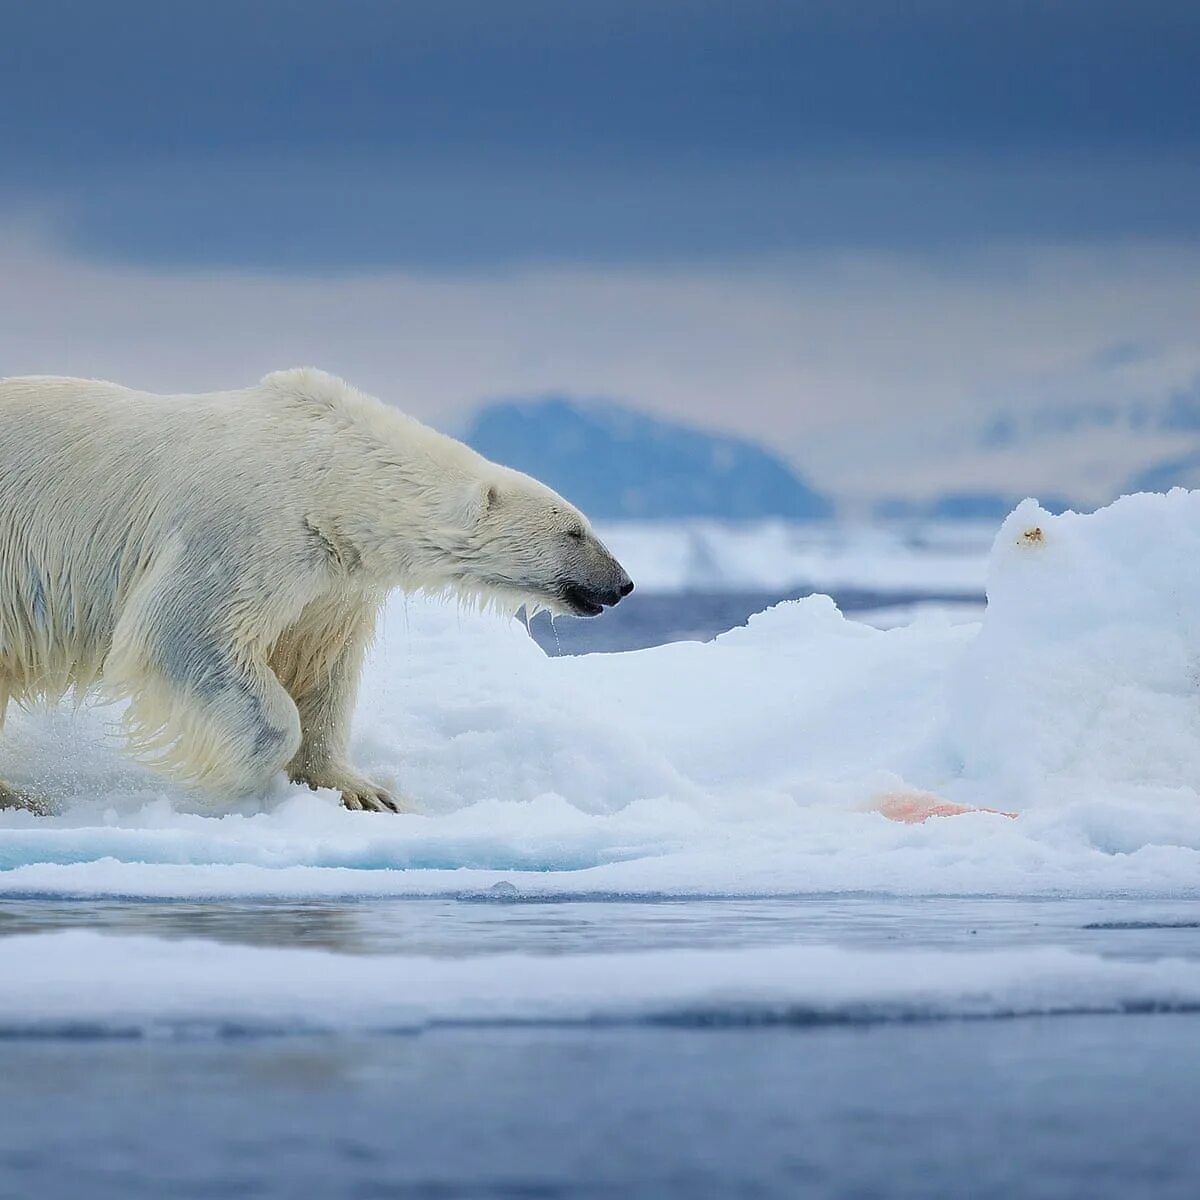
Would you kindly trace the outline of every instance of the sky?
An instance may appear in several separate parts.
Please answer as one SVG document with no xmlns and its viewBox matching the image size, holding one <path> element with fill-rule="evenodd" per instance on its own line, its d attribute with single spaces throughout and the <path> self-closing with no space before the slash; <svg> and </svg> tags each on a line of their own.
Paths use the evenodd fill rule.
<svg viewBox="0 0 1200 1200">
<path fill-rule="evenodd" d="M 172 391 L 237 385 L 278 366 L 310 361 L 337 371 L 418 415 L 449 426 L 487 397 L 555 391 L 615 400 L 766 439 L 814 474 L 847 478 L 861 491 L 900 457 L 940 457 L 999 412 L 1037 412 L 1046 405 L 1157 402 L 1200 378 L 1200 7 L 1191 2 L 774 0 L 505 1 L 121 0 L 0 0 L 0 372 L 84 373 Z"/>
</svg>

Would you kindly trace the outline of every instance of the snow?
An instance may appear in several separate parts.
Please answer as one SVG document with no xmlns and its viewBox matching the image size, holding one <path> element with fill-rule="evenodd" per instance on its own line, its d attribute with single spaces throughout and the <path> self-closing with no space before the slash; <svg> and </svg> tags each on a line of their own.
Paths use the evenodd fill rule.
<svg viewBox="0 0 1200 1200">
<path fill-rule="evenodd" d="M 978 601 L 918 601 L 902 604 L 890 604 L 875 608 L 861 610 L 854 612 L 854 619 L 880 629 L 892 629 L 932 617 L 958 624 L 976 624 L 982 621 L 986 610 L 986 602 L 982 598 Z"/>
<path fill-rule="evenodd" d="M 913 524 L 871 525 L 773 520 L 734 522 L 695 519 L 684 521 L 610 522 L 598 531 L 644 591 L 764 591 L 780 593 L 804 588 L 827 591 L 856 590 L 864 592 L 983 595 L 988 549 L 995 527 L 987 523 L 931 521 Z"/>
<path fill-rule="evenodd" d="M 1196 896 L 1200 888 L 1200 493 L 1130 496 L 1095 514 L 1052 516 L 1026 501 L 999 530 L 988 567 L 989 607 L 981 626 L 926 613 L 910 625 L 882 630 L 848 620 L 823 596 L 776 606 L 711 643 L 680 643 L 624 654 L 547 658 L 518 624 L 425 602 L 394 600 L 366 674 L 354 737 L 354 759 L 368 774 L 398 786 L 420 811 L 400 816 L 344 812 L 334 796 L 279 784 L 271 795 L 221 811 L 123 759 L 111 734 L 113 708 L 14 712 L 0 746 L 0 778 L 56 798 L 58 816 L 0 811 L 0 894 L 168 897 L 450 895 L 511 883 L 524 895 L 755 895 L 868 891 L 919 894 Z M 1018 819 L 982 812 L 900 826 L 876 811 L 883 797 L 916 789 L 956 802 L 1019 812 Z"/>
<path fill-rule="evenodd" d="M 866 952 L 813 945 L 561 955 L 485 954 L 462 957 L 340 954 L 328 951 L 76 932 L 18 935 L 0 940 L 0 1036 L 197 1037 L 320 1032 L 415 1032 L 440 1024 L 535 1023 L 803 1024 L 1090 1013 L 1200 1011 L 1200 962 L 1184 959 L 1120 960 L 1053 947 L 972 952 L 940 950 Z"/>
</svg>

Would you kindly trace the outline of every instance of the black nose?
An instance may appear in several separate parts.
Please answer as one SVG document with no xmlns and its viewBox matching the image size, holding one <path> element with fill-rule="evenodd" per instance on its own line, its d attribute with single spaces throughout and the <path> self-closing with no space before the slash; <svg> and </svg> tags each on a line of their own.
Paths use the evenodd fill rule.
<svg viewBox="0 0 1200 1200">
<path fill-rule="evenodd" d="M 620 595 L 623 597 L 628 596 L 634 589 L 634 584 L 632 580 L 627 580 L 619 589 Z"/>
</svg>

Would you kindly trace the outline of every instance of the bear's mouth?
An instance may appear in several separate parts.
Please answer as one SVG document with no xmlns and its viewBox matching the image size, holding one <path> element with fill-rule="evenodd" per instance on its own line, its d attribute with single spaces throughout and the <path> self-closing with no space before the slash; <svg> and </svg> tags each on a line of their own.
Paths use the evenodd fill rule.
<svg viewBox="0 0 1200 1200">
<path fill-rule="evenodd" d="M 561 599 L 576 616 L 594 617 L 600 614 L 605 607 L 615 605 L 621 598 L 620 594 L 615 592 L 604 592 L 584 587 L 578 584 L 571 583 L 562 586 L 559 594 Z"/>
</svg>

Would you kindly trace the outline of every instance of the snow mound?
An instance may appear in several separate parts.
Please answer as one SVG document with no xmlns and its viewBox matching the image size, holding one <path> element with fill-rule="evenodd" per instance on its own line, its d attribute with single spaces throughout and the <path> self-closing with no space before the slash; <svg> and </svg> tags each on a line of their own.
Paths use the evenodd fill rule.
<svg viewBox="0 0 1200 1200">
<path fill-rule="evenodd" d="M 518 954 L 439 958 L 404 955 L 354 956 L 314 950 L 253 947 L 74 931 L 0 939 L 0 1037 L 210 1037 L 330 1032 L 415 1032 L 435 1026 L 551 1022 L 558 1024 L 816 1024 L 1133 1012 L 1192 1012 L 1200 1010 L 1200 963 L 1188 960 L 1122 961 L 1052 947 L 988 952 L 861 952 L 826 945 L 539 956 Z"/>
<path fill-rule="evenodd" d="M 981 627 L 928 616 L 886 632 L 849 621 L 823 596 L 777 606 L 709 644 L 683 643 L 624 654 L 547 659 L 517 624 L 399 597 L 391 606 L 365 677 L 353 743 L 356 762 L 413 799 L 419 816 L 345 813 L 332 795 L 287 787 L 223 815 L 120 758 L 110 732 L 112 709 L 14 713 L 0 745 L 0 778 L 58 799 L 59 816 L 0 812 L 0 893 L 157 896 L 449 894 L 514 878 L 526 894 L 754 894 L 841 891 L 1038 894 L 1197 894 L 1200 876 L 1200 492 L 1125 497 L 1096 514 L 1052 516 L 1028 500 L 1011 515 L 996 538 L 989 569 L 989 607 Z M 898 826 L 875 811 L 881 797 L 909 790 L 928 791 L 955 802 L 1020 812 L 1018 821 L 985 812 Z"/>
<path fill-rule="evenodd" d="M 1029 500 L 1018 507 L 1001 528 L 990 560 L 987 619 L 954 671 L 950 739 L 962 756 L 964 781 L 979 798 L 1013 797 L 1023 805 L 1079 800 L 1136 802 L 1143 811 L 1176 801 L 1194 805 L 1200 780 L 1200 491 L 1130 496 L 1097 514 L 1050 517 Z"/>
</svg>

